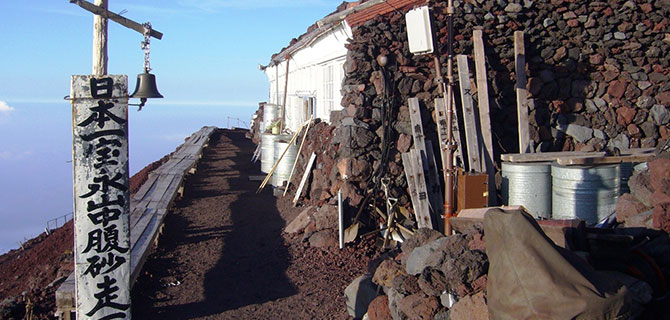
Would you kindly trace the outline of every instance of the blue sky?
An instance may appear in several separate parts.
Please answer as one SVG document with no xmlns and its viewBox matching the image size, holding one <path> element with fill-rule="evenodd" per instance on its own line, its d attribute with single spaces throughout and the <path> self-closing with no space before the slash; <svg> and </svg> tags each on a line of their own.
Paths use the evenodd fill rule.
<svg viewBox="0 0 670 320">
<path fill-rule="evenodd" d="M 314 0 L 201 0 L 125 1 L 109 0 L 109 9 L 141 23 L 150 21 L 155 29 L 165 34 L 162 40 L 151 39 L 151 65 L 164 99 L 150 101 L 141 112 L 130 111 L 130 165 L 132 173 L 170 152 L 190 134 L 205 125 L 226 126 L 227 117 L 240 118 L 247 122 L 259 102 L 267 100 L 268 92 L 267 78 L 256 66 L 268 63 L 271 55 L 287 45 L 292 38 L 304 33 L 311 24 L 333 11 L 342 1 Z M 4 1 L 0 1 L 0 122 L 0 254 L 17 246 L 17 241 L 40 233 L 48 220 L 72 211 L 70 104 L 62 98 L 69 94 L 71 74 L 91 74 L 92 30 L 92 14 L 65 0 Z M 140 47 L 143 35 L 109 21 L 109 74 L 128 74 L 130 89 L 134 88 L 136 75 L 142 71 L 143 53 Z"/>
</svg>

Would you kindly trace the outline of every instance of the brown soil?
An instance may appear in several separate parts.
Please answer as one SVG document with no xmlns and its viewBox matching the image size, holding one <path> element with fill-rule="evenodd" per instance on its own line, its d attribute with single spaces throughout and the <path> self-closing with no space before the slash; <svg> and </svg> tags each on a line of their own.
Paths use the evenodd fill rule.
<svg viewBox="0 0 670 320">
<path fill-rule="evenodd" d="M 16 300 L 20 308 L 14 314 L 18 320 L 26 310 L 25 306 L 29 301 L 33 306 L 33 313 L 40 319 L 52 318 L 55 305 L 55 291 L 58 287 L 74 269 L 74 260 L 72 252 L 73 244 L 73 224 L 71 220 L 62 227 L 55 230 L 49 235 L 43 233 L 25 243 L 22 249 L 14 249 L 0 257 L 0 302 L 9 297 L 24 296 Z M 0 319 L 7 315 L 0 314 Z"/>
<path fill-rule="evenodd" d="M 323 250 L 309 247 L 298 237 L 282 233 L 283 227 L 300 212 L 301 208 L 293 208 L 288 198 L 274 197 L 269 186 L 260 193 L 255 193 L 260 182 L 248 180 L 251 175 L 262 175 L 257 166 L 249 163 L 256 145 L 244 137 L 245 131 L 219 130 L 213 136 L 198 166 L 197 173 L 186 180 L 184 199 L 178 200 L 166 218 L 166 228 L 159 241 L 159 246 L 146 262 L 143 272 L 133 290 L 133 318 L 141 319 L 347 319 L 343 290 L 350 281 L 364 272 L 373 250 L 369 242 L 355 248 Z"/>
</svg>

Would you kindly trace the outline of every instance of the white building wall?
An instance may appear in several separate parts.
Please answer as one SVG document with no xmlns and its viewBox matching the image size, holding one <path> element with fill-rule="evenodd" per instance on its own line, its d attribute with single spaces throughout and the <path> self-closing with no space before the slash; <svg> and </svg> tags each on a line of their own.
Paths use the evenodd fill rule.
<svg viewBox="0 0 670 320">
<path fill-rule="evenodd" d="M 288 129 L 294 132 L 308 117 L 305 111 L 304 98 L 315 97 L 314 116 L 330 123 L 330 111 L 343 109 L 340 104 L 341 98 L 340 92 L 342 80 L 344 75 L 343 66 L 346 56 L 347 50 L 344 46 L 351 33 L 349 27 L 344 23 L 328 31 L 303 48 L 294 53 L 290 59 L 289 64 L 288 92 L 285 122 Z M 270 103 L 281 105 L 284 92 L 286 65 L 286 60 L 276 65 L 266 67 L 265 72 L 270 83 Z M 325 100 L 326 94 L 324 86 L 324 71 L 332 67 L 332 108 Z"/>
</svg>

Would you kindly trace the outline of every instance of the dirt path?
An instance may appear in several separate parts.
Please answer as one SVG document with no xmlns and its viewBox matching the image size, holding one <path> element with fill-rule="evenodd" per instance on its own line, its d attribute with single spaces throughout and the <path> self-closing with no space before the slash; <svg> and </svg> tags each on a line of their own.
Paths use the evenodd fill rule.
<svg viewBox="0 0 670 320">
<path fill-rule="evenodd" d="M 347 319 L 342 291 L 352 279 L 363 272 L 372 250 L 368 244 L 356 249 L 326 251 L 308 247 L 299 239 L 282 234 L 282 228 L 302 210 L 291 208 L 286 198 L 274 198 L 269 187 L 259 194 L 254 193 L 260 182 L 249 181 L 249 176 L 262 174 L 249 161 L 256 146 L 244 137 L 244 131 L 217 130 L 213 136 L 199 164 L 197 173 L 187 180 L 183 199 L 177 202 L 166 219 L 166 227 L 158 248 L 149 258 L 140 277 L 133 290 L 133 318 L 141 319 Z"/>
</svg>

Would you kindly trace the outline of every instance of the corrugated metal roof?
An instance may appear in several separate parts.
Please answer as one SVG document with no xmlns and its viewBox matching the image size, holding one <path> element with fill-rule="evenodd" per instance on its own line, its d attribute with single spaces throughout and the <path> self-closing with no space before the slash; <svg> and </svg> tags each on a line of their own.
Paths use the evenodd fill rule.
<svg viewBox="0 0 670 320">
<path fill-rule="evenodd" d="M 396 10 L 401 11 L 420 5 L 426 4 L 428 0 L 386 0 L 386 1 L 365 9 L 348 15 L 345 19 L 349 26 L 352 27 L 358 26 L 379 15 L 384 15 Z"/>
</svg>

